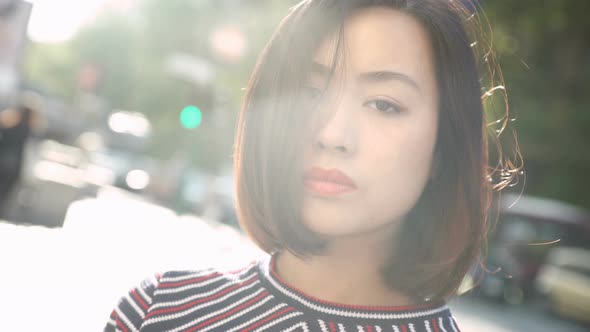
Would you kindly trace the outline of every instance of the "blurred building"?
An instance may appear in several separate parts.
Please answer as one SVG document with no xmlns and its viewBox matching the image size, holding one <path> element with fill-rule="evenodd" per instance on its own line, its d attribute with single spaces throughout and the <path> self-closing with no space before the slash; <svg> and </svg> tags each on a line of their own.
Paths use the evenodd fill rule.
<svg viewBox="0 0 590 332">
<path fill-rule="evenodd" d="M 20 63 L 22 58 L 25 42 L 26 30 L 31 10 L 31 4 L 18 0 L 0 0 L 0 209 L 4 204 L 7 198 L 14 189 L 19 180 L 22 169 L 26 141 L 30 135 L 33 111 L 31 105 L 22 100 L 19 89 L 20 83 Z"/>
<path fill-rule="evenodd" d="M 32 8 L 32 4 L 19 0 L 0 0 L 0 102 L 6 104 L 8 100 L 14 99 L 13 96 L 18 90 L 20 83 L 20 66 L 25 44 L 26 36 L 26 30 Z"/>
</svg>

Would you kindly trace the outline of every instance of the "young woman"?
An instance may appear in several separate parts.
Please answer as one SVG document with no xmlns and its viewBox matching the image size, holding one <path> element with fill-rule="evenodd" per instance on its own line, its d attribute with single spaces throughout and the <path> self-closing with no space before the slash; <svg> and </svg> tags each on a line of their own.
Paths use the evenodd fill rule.
<svg viewBox="0 0 590 332">
<path fill-rule="evenodd" d="M 145 282 L 122 299 L 113 312 L 106 331 L 345 331 L 448 332 L 460 330 L 445 302 L 455 294 L 464 275 L 478 257 L 484 239 L 490 184 L 487 168 L 486 132 L 477 62 L 465 24 L 469 23 L 469 13 L 454 0 L 306 0 L 292 8 L 263 52 L 250 80 L 240 116 L 234 157 L 237 183 L 237 206 L 241 224 L 253 240 L 271 255 L 237 272 L 205 271 L 168 272 Z"/>
</svg>

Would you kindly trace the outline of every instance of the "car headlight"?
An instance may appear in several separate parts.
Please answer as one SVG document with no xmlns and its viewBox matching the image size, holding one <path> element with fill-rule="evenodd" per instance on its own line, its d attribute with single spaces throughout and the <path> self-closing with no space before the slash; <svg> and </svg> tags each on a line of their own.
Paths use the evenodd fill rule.
<svg viewBox="0 0 590 332">
<path fill-rule="evenodd" d="M 128 187 L 134 190 L 143 190 L 149 185 L 150 181 L 150 176 L 147 172 L 143 170 L 135 169 L 136 170 L 129 171 L 126 176 L 125 181 Z"/>
</svg>

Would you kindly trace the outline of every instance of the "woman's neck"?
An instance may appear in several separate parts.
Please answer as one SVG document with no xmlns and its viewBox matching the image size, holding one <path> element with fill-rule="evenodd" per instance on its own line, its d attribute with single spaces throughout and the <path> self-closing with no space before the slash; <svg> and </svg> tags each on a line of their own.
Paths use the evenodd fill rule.
<svg viewBox="0 0 590 332">
<path fill-rule="evenodd" d="M 309 295 L 322 300 L 347 305 L 386 306 L 402 306 L 415 304 L 409 297 L 388 287 L 382 279 L 380 270 L 383 263 L 387 258 L 388 250 L 382 250 L 372 242 L 356 239 L 339 240 L 331 242 L 330 246 L 324 254 L 303 259 L 286 250 L 276 256 L 276 270 L 280 277 L 291 286 Z"/>
</svg>

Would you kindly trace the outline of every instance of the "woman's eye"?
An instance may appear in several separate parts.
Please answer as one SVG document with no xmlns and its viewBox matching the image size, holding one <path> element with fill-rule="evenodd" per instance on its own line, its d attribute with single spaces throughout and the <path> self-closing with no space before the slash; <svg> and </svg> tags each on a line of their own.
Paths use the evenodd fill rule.
<svg viewBox="0 0 590 332">
<path fill-rule="evenodd" d="M 380 112 L 387 113 L 401 113 L 402 109 L 401 107 L 393 103 L 386 100 L 372 100 L 365 104 L 368 106 Z"/>
</svg>

